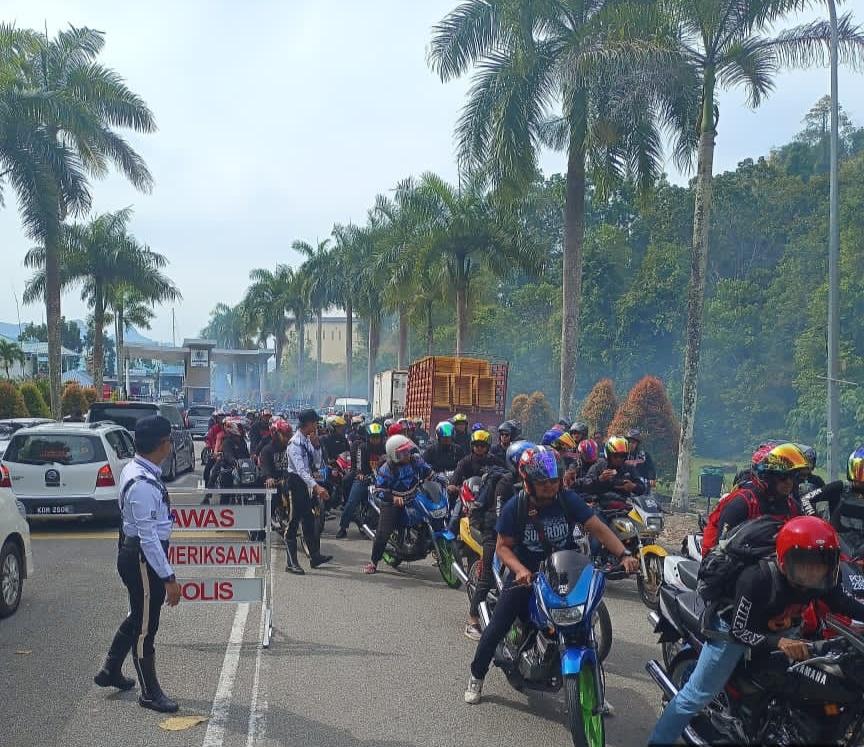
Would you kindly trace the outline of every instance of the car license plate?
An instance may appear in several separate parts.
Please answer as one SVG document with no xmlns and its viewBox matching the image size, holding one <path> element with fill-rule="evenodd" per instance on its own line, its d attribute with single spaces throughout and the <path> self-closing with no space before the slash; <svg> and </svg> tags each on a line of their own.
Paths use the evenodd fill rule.
<svg viewBox="0 0 864 747">
<path fill-rule="evenodd" d="M 33 513 L 39 515 L 63 515 L 75 513 L 75 507 L 71 505 L 54 505 L 50 506 L 36 506 Z"/>
</svg>

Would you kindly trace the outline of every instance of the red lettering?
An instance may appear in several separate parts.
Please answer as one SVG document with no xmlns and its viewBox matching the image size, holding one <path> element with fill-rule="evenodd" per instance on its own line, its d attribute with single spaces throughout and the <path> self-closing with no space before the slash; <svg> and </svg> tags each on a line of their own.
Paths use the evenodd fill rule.
<svg viewBox="0 0 864 747">
<path fill-rule="evenodd" d="M 261 565 L 262 562 L 261 557 L 261 546 L 254 546 L 250 548 L 250 558 L 248 562 L 253 565 Z"/>
<path fill-rule="evenodd" d="M 230 508 L 226 508 L 221 510 L 221 522 L 220 524 L 222 528 L 232 528 L 235 524 L 235 519 L 234 510 Z"/>
<path fill-rule="evenodd" d="M 184 599 L 188 601 L 197 601 L 201 595 L 203 590 L 203 584 L 201 585 L 195 582 L 187 582 L 182 585 L 181 593 Z"/>
<path fill-rule="evenodd" d="M 227 602 L 233 600 L 234 596 L 233 589 L 233 582 L 228 581 L 218 582 L 218 597 L 220 601 Z"/>
<path fill-rule="evenodd" d="M 169 546 L 168 551 L 167 557 L 169 564 L 173 565 L 177 565 L 176 556 L 176 550 L 175 546 Z"/>
</svg>

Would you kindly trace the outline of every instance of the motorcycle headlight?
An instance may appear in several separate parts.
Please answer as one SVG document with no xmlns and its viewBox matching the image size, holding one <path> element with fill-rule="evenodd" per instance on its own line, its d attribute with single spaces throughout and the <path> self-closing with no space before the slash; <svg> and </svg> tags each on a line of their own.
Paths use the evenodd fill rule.
<svg viewBox="0 0 864 747">
<path fill-rule="evenodd" d="M 662 531 L 664 523 L 662 517 L 649 517 L 647 521 L 647 526 L 649 530 L 653 531 L 658 533 Z"/>
<path fill-rule="evenodd" d="M 584 605 L 577 605 L 577 606 L 561 608 L 553 608 L 549 610 L 549 616 L 556 625 L 564 626 L 577 624 L 582 621 L 584 613 Z"/>
<path fill-rule="evenodd" d="M 622 541 L 633 538 L 636 534 L 636 527 L 632 520 L 624 518 L 618 518 L 613 521 L 612 527 L 613 529 Z"/>
</svg>

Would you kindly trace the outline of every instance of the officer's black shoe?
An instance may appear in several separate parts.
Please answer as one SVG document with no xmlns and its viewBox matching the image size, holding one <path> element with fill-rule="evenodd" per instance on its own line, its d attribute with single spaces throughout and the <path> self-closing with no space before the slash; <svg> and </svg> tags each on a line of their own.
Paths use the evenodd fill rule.
<svg viewBox="0 0 864 747">
<path fill-rule="evenodd" d="M 320 554 L 310 560 L 310 566 L 313 568 L 317 568 L 320 566 L 329 562 L 333 559 L 333 556 Z"/>
<path fill-rule="evenodd" d="M 139 706 L 163 713 L 176 713 L 179 709 L 178 704 L 162 692 L 156 673 L 154 656 L 133 659 L 141 686 L 141 694 L 139 698 Z"/>
<path fill-rule="evenodd" d="M 94 678 L 94 683 L 101 687 L 114 687 L 124 691 L 131 689 L 136 685 L 134 680 L 123 676 L 122 671 L 123 664 L 134 642 L 132 638 L 119 631 L 115 635 L 103 666 Z"/>
<path fill-rule="evenodd" d="M 305 575 L 305 572 L 298 562 L 297 553 L 297 541 L 286 541 L 287 557 L 286 571 L 298 575 Z"/>
<path fill-rule="evenodd" d="M 101 687 L 113 687 L 125 691 L 134 688 L 135 684 L 135 680 L 123 676 L 122 671 L 118 668 L 110 668 L 107 660 L 105 665 L 94 677 L 94 683 Z"/>
</svg>

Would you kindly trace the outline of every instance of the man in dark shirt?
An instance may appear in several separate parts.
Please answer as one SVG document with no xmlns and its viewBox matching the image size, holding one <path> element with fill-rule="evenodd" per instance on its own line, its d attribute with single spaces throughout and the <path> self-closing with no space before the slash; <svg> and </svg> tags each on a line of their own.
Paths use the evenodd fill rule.
<svg viewBox="0 0 864 747">
<path fill-rule="evenodd" d="M 504 467 L 504 461 L 490 455 L 490 449 L 491 435 L 486 430 L 478 430 L 471 434 L 471 452 L 459 461 L 454 471 L 447 488 L 452 500 L 458 495 L 464 481 L 476 476 L 481 476 L 489 466 Z"/>
<path fill-rule="evenodd" d="M 644 480 L 651 489 L 656 485 L 656 469 L 652 457 L 648 452 L 641 448 L 641 431 L 637 428 L 631 428 L 627 434 L 627 438 L 629 445 L 629 452 L 625 464 L 637 475 Z"/>
<path fill-rule="evenodd" d="M 503 462 L 505 460 L 507 450 L 511 444 L 519 439 L 521 435 L 521 430 L 515 421 L 509 420 L 500 424 L 497 431 L 498 435 L 498 443 L 492 447 L 490 451 L 491 455 Z"/>
<path fill-rule="evenodd" d="M 443 420 L 436 428 L 437 440 L 424 451 L 423 456 L 424 461 L 438 474 L 455 470 L 458 463 L 465 455 L 464 451 L 454 443 L 453 438 L 455 431 L 453 424 Z"/>
<path fill-rule="evenodd" d="M 249 442 L 250 452 L 254 454 L 258 454 L 263 446 L 262 441 L 265 437 L 269 435 L 272 412 L 268 409 L 264 409 L 251 426 L 249 432 Z"/>
<path fill-rule="evenodd" d="M 276 418 L 271 421 L 267 442 L 261 449 L 259 456 L 259 470 L 267 488 L 272 489 L 278 489 L 277 500 L 287 491 L 283 482 L 288 476 L 288 463 L 286 451 L 288 442 L 293 434 L 290 424 L 281 418 Z M 276 506 L 271 503 L 271 516 Z"/>
<path fill-rule="evenodd" d="M 355 441 L 352 447 L 351 459 L 354 475 L 348 498 L 341 515 L 339 528 L 336 537 L 340 539 L 347 537 L 347 530 L 361 501 L 366 497 L 369 485 L 373 482 L 378 468 L 385 458 L 385 449 L 382 424 L 372 421 L 365 429 L 366 433 L 365 437 Z"/>
<path fill-rule="evenodd" d="M 470 441 L 469 422 L 467 416 L 461 413 L 457 413 L 453 417 L 451 421 L 454 427 L 453 442 L 462 449 L 463 453 L 467 453 L 470 449 Z"/>
<path fill-rule="evenodd" d="M 346 421 L 340 416 L 332 416 L 327 418 L 327 435 L 321 439 L 321 445 L 323 449 L 325 461 L 332 465 L 340 454 L 350 451 L 348 440 L 345 434 L 346 426 Z"/>
</svg>

